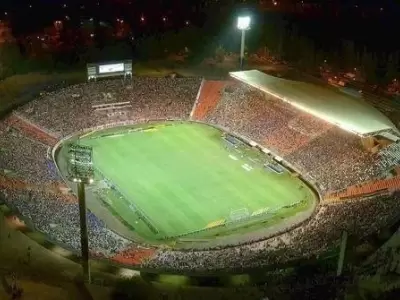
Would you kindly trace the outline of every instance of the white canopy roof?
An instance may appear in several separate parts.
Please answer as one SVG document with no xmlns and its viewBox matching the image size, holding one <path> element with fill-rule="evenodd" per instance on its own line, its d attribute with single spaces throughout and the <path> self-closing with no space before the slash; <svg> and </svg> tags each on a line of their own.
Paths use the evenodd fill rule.
<svg viewBox="0 0 400 300">
<path fill-rule="evenodd" d="M 288 103 L 317 117 L 334 124 L 348 131 L 365 136 L 381 131 L 390 130 L 398 131 L 395 125 L 383 114 L 364 100 L 344 94 L 339 91 L 332 88 L 320 86 L 308 83 L 288 80 L 268 75 L 257 70 L 252 70 L 248 71 L 231 72 L 230 76 L 238 80 L 274 96 Z"/>
</svg>

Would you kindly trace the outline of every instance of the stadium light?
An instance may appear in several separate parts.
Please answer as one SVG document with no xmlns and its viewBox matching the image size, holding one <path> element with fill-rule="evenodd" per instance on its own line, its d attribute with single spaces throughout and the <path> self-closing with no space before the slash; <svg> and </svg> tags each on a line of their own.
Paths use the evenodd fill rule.
<svg viewBox="0 0 400 300">
<path fill-rule="evenodd" d="M 239 16 L 237 20 L 237 27 L 240 31 L 241 29 L 241 41 L 240 60 L 240 68 L 242 71 L 243 67 L 244 55 L 245 35 L 245 31 L 250 29 L 250 26 L 251 20 L 250 16 Z"/>
<path fill-rule="evenodd" d="M 81 243 L 82 263 L 83 273 L 88 283 L 91 282 L 89 259 L 89 250 L 88 239 L 87 220 L 85 191 L 85 184 L 89 184 L 93 183 L 94 171 L 92 164 L 92 148 L 90 147 L 77 144 L 71 144 L 69 147 L 68 152 L 70 156 L 68 167 L 68 175 L 70 180 L 77 184 L 78 198 L 80 221 Z"/>
<path fill-rule="evenodd" d="M 237 28 L 240 30 L 248 30 L 250 26 L 251 18 L 248 16 L 239 16 L 237 20 Z"/>
</svg>

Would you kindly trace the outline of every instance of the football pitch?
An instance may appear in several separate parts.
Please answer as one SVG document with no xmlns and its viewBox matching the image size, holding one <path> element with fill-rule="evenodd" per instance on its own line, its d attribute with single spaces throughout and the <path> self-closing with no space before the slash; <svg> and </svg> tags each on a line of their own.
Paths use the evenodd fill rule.
<svg viewBox="0 0 400 300">
<path fill-rule="evenodd" d="M 183 122 L 171 122 L 142 126 L 140 130 L 132 128 L 121 128 L 109 129 L 105 132 L 97 132 L 81 138 L 81 144 L 93 147 L 93 163 L 97 172 L 97 182 L 103 182 L 98 188 L 103 200 L 109 209 L 140 235 L 147 238 L 156 240 L 180 236 L 229 222 L 236 218 L 251 219 L 253 215 L 261 218 L 272 214 L 278 214 L 286 209 L 296 209 L 299 205 L 314 199 L 314 194 L 303 181 L 287 172 L 279 174 L 265 168 L 266 154 L 247 148 L 234 147 L 222 138 L 223 131 L 204 124 Z"/>
</svg>

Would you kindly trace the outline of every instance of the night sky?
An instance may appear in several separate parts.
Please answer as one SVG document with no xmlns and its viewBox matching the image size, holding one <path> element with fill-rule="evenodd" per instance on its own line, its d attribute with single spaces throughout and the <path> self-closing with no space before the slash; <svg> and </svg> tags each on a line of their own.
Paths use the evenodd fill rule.
<svg viewBox="0 0 400 300">
<path fill-rule="evenodd" d="M 160 27 L 164 25 L 163 17 L 167 18 L 165 25 L 178 29 L 188 20 L 193 24 L 202 27 L 203 23 L 212 20 L 221 21 L 219 10 L 228 3 L 238 7 L 242 5 L 242 1 L 226 0 L 97 0 L 0 0 L 0 19 L 5 18 L 11 21 L 14 32 L 18 33 L 33 32 L 51 24 L 56 20 L 65 20 L 67 15 L 72 22 L 78 23 L 82 20 L 93 18 L 97 21 L 114 22 L 116 18 L 122 18 L 134 28 L 140 24 L 140 19 L 143 14 L 146 18 L 148 26 Z M 341 9 L 341 13 L 348 16 L 339 15 L 341 19 L 324 20 L 322 21 L 352 27 L 354 23 L 359 23 L 359 20 L 353 20 L 353 15 L 358 11 L 367 11 L 370 17 L 370 11 L 383 16 L 378 25 L 385 21 L 387 27 L 392 27 L 392 20 L 396 21 L 400 12 L 400 1 L 388 0 L 304 0 L 305 3 L 310 2 L 321 3 L 327 13 L 333 14 L 332 5 Z M 286 3 L 301 3 L 301 0 L 276 0 L 282 8 Z M 259 0 L 247 0 L 245 6 L 258 7 Z"/>
</svg>

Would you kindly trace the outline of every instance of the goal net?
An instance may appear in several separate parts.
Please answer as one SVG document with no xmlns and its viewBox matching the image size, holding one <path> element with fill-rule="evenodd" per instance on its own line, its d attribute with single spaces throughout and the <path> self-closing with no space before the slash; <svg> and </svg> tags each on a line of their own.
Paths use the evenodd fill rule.
<svg viewBox="0 0 400 300">
<path fill-rule="evenodd" d="M 240 208 L 242 209 L 232 210 L 230 213 L 230 220 L 233 221 L 237 221 L 248 218 L 250 215 L 250 214 L 247 208 Z"/>
</svg>

